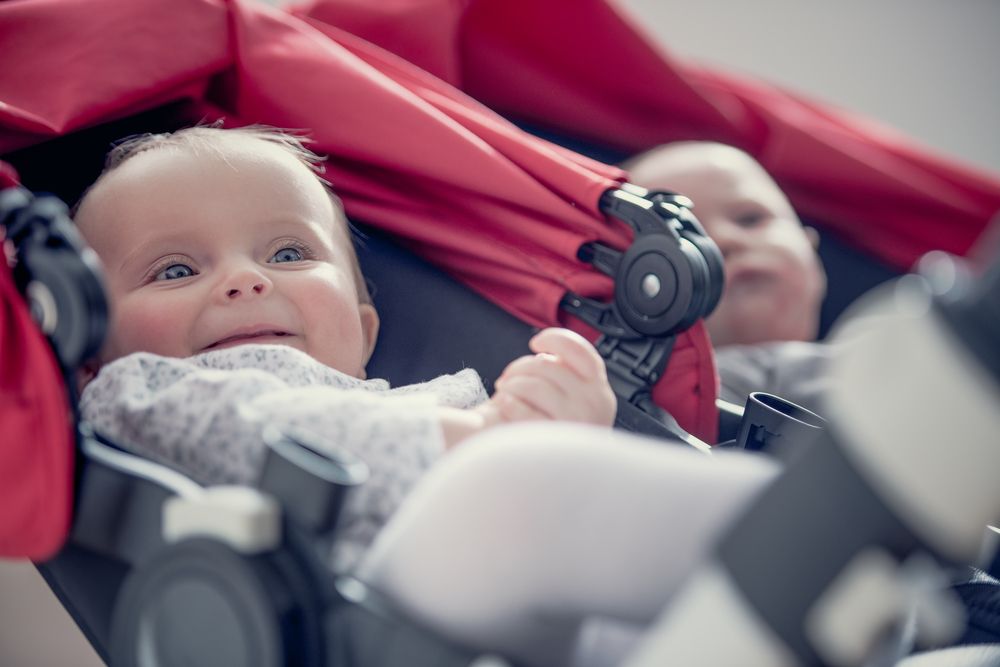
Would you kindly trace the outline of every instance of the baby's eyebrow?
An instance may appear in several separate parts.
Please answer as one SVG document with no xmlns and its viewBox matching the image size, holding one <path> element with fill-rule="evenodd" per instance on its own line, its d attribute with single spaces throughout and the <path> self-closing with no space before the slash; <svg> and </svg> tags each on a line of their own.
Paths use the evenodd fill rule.
<svg viewBox="0 0 1000 667">
<path fill-rule="evenodd" d="M 142 244 L 127 254 L 120 263 L 117 269 L 119 273 L 125 273 L 129 270 L 131 265 L 139 262 L 143 255 L 142 254 L 147 244 Z"/>
<path fill-rule="evenodd" d="M 332 242 L 334 235 L 334 229 L 329 227 L 325 222 L 312 220 L 282 218 L 277 220 L 270 221 L 266 226 L 268 230 L 276 239 L 285 236 L 304 236 L 315 242 L 326 243 Z"/>
<path fill-rule="evenodd" d="M 182 239 L 167 237 L 159 237 L 150 239 L 140 243 L 125 255 L 116 270 L 120 273 L 125 273 L 132 270 L 132 264 L 145 264 L 150 262 L 154 258 L 168 253 L 161 252 L 160 248 L 174 247 L 178 246 L 182 243 Z"/>
<path fill-rule="evenodd" d="M 761 199 L 751 196 L 741 196 L 731 200 L 731 205 L 734 207 L 739 207 L 759 209 L 766 208 L 764 204 L 759 200 Z"/>
</svg>

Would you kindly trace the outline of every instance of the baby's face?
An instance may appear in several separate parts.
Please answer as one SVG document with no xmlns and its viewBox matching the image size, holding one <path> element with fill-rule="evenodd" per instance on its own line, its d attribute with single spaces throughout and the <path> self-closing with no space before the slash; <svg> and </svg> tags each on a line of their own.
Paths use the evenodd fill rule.
<svg viewBox="0 0 1000 667">
<path fill-rule="evenodd" d="M 377 317 L 371 305 L 360 304 L 352 273 L 352 258 L 331 200 L 312 172 L 281 148 L 253 138 L 228 135 L 213 141 L 213 148 L 160 147 L 135 155 L 105 176 L 88 195 L 76 217 L 82 231 L 105 265 L 112 309 L 110 335 L 100 357 L 103 363 L 139 350 L 183 358 L 208 350 L 250 343 L 282 344 L 300 349 L 332 368 L 362 378 L 377 328 Z"/>
<path fill-rule="evenodd" d="M 738 151 L 715 145 L 709 145 L 700 151 L 697 146 L 680 151 L 658 164 L 639 165 L 632 175 L 636 183 L 648 187 L 674 190 L 689 196 L 695 203 L 694 212 L 725 257 L 726 285 L 721 301 L 706 323 L 715 345 L 750 344 L 775 340 L 812 340 L 817 335 L 820 303 L 825 292 L 825 276 L 816 254 L 813 240 L 802 226 L 786 197 L 766 172 L 750 157 Z"/>
</svg>

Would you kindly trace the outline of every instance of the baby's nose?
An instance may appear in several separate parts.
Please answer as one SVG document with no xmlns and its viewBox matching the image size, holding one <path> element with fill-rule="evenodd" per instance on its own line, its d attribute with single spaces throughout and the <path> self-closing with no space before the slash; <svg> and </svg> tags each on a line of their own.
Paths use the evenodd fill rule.
<svg viewBox="0 0 1000 667">
<path fill-rule="evenodd" d="M 254 271 L 241 271 L 232 275 L 226 282 L 223 289 L 225 295 L 228 300 L 259 295 L 263 295 L 269 291 L 271 283 L 265 276 L 258 272 Z"/>
<path fill-rule="evenodd" d="M 259 294 L 263 293 L 264 289 L 263 283 L 255 283 L 245 293 L 252 293 Z M 241 296 L 245 292 L 239 288 L 230 288 L 226 293 L 227 297 L 234 298 Z"/>
</svg>

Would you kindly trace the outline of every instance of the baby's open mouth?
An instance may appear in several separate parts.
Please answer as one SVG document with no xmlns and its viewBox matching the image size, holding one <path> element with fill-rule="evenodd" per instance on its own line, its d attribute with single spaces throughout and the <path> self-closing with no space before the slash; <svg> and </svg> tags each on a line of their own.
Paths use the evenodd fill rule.
<svg viewBox="0 0 1000 667">
<path fill-rule="evenodd" d="M 219 348 L 237 344 L 253 342 L 263 342 L 267 339 L 293 336 L 293 334 L 282 330 L 268 329 L 264 329 L 247 332 L 239 332 L 219 340 L 205 348 L 206 350 Z"/>
</svg>

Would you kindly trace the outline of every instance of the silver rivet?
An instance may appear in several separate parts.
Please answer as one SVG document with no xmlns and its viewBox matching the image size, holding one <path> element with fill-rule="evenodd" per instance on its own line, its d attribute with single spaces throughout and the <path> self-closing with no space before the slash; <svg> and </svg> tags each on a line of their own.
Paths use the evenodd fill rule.
<svg viewBox="0 0 1000 667">
<path fill-rule="evenodd" d="M 337 590 L 344 598 L 351 602 L 358 603 L 364 602 L 368 596 L 368 589 L 366 585 L 359 580 L 350 576 L 344 575 L 336 578 L 334 583 Z"/>
<path fill-rule="evenodd" d="M 502 657 L 490 654 L 485 654 L 476 657 L 469 665 L 469 667 L 511 667 L 511 663 Z"/>
<path fill-rule="evenodd" d="M 641 286 L 642 293 L 649 298 L 653 298 L 657 296 L 661 289 L 661 282 L 659 278 L 656 274 L 650 273 L 642 277 Z"/>
<path fill-rule="evenodd" d="M 55 331 L 58 323 L 58 310 L 55 298 L 47 286 L 39 281 L 32 281 L 27 284 L 26 292 L 31 312 L 39 327 L 45 334 L 50 335 Z"/>
</svg>

